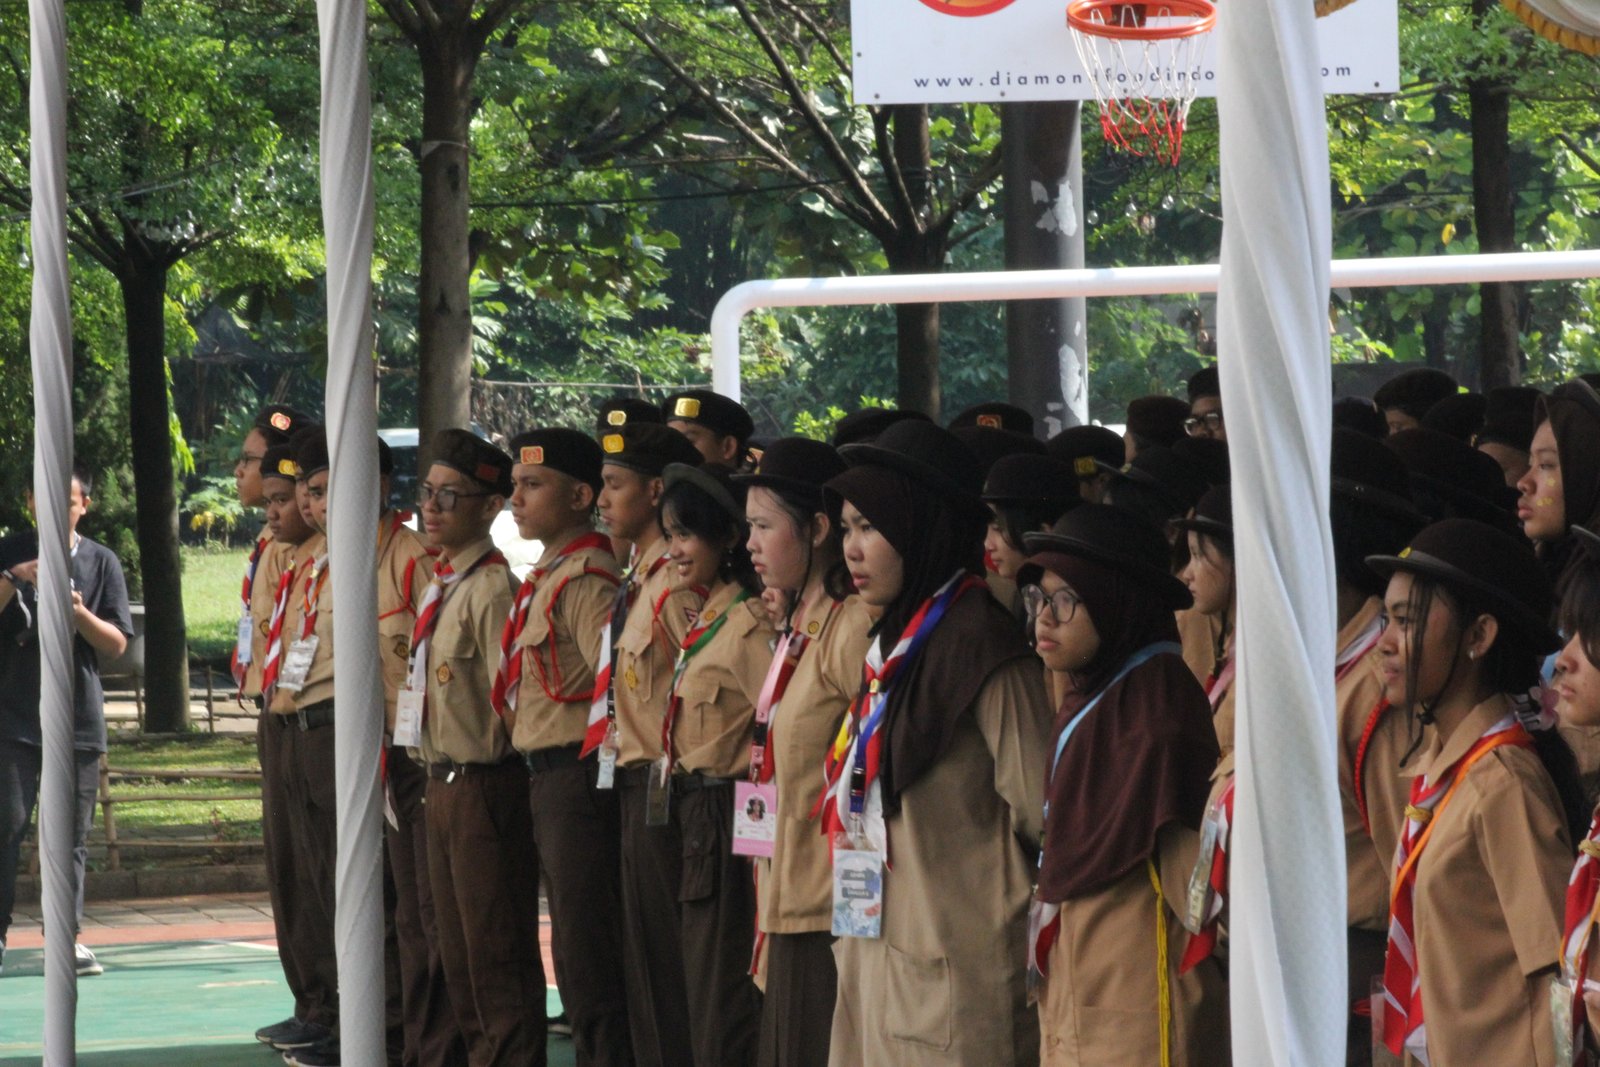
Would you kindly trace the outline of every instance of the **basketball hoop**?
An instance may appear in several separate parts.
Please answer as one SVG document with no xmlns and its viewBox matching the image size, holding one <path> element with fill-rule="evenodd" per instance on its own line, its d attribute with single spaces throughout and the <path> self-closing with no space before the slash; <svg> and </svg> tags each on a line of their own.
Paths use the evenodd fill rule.
<svg viewBox="0 0 1600 1067">
<path fill-rule="evenodd" d="M 1066 14 L 1085 74 L 1094 85 L 1103 133 L 1108 143 L 1139 156 L 1151 155 L 1162 163 L 1177 164 L 1187 115 L 1198 92 L 1206 43 L 1216 21 L 1216 8 L 1210 0 L 1147 0 L 1135 4 L 1119 0 L 1071 0 Z"/>
</svg>

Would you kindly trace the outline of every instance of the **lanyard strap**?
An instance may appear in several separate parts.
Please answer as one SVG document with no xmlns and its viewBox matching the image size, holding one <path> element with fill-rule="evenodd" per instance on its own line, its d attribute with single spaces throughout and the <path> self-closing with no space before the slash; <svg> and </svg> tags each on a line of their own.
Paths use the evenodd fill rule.
<svg viewBox="0 0 1600 1067">
<path fill-rule="evenodd" d="M 678 690 L 689 663 L 696 656 L 713 640 L 738 605 L 750 598 L 750 592 L 741 588 L 738 594 L 725 610 L 714 619 L 691 629 L 685 636 L 681 644 L 668 695 L 667 713 L 663 721 L 663 747 L 669 774 L 675 762 L 675 755 L 672 744 L 672 734 L 681 701 Z"/>
</svg>

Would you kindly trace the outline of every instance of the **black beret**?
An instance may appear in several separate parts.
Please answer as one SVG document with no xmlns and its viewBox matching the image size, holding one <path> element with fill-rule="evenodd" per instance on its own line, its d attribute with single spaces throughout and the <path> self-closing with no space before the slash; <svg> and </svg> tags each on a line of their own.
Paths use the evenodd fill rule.
<svg viewBox="0 0 1600 1067">
<path fill-rule="evenodd" d="M 672 395 L 661 405 L 661 416 L 666 421 L 685 421 L 698 423 L 723 436 L 734 436 L 741 445 L 754 434 L 754 423 L 747 410 L 737 402 L 711 390 L 695 389 Z"/>
<path fill-rule="evenodd" d="M 1383 414 L 1370 399 L 1354 396 L 1346 396 L 1335 399 L 1332 406 L 1332 422 L 1335 427 L 1343 427 L 1376 439 L 1382 439 L 1388 435 L 1388 426 Z"/>
<path fill-rule="evenodd" d="M 1125 457 L 1125 444 L 1122 436 L 1104 426 L 1087 425 L 1066 428 L 1048 441 L 1046 453 L 1073 466 L 1080 479 L 1092 478 L 1106 469 L 1115 469 L 1121 466 Z"/>
<path fill-rule="evenodd" d="M 1542 394 L 1536 389 L 1530 387 L 1508 386 L 1489 390 L 1485 397 L 1486 407 L 1482 425 L 1472 443 L 1476 446 L 1486 443 L 1498 443 L 1523 452 L 1530 451 L 1537 405 Z"/>
<path fill-rule="evenodd" d="M 667 464 L 678 463 L 693 466 L 702 462 L 703 457 L 684 435 L 664 424 L 639 422 L 626 424 L 617 431 L 603 435 L 600 442 L 604 464 L 617 465 L 651 477 L 661 476 Z"/>
<path fill-rule="evenodd" d="M 270 446 L 265 453 L 261 465 L 261 479 L 276 478 L 293 482 L 297 476 L 299 468 L 295 461 L 290 445 L 286 442 Z"/>
<path fill-rule="evenodd" d="M 1170 446 L 1186 435 L 1183 423 L 1189 417 L 1190 409 L 1188 403 L 1173 397 L 1153 395 L 1136 398 L 1128 405 L 1126 426 L 1127 432 L 1146 442 Z"/>
<path fill-rule="evenodd" d="M 1044 455 L 1046 450 L 1043 442 L 1029 435 L 978 425 L 968 425 L 949 431 L 966 446 L 978 460 L 985 478 L 1000 459 L 1013 455 Z"/>
<path fill-rule="evenodd" d="M 638 397 L 621 396 L 611 398 L 601 403 L 597 410 L 596 432 L 603 435 L 629 423 L 637 422 L 652 423 L 663 423 L 661 408 L 651 401 Z"/>
<path fill-rule="evenodd" d="M 601 472 L 603 457 L 600 445 L 586 434 L 564 427 L 534 429 L 517 434 L 509 441 L 509 450 L 514 463 L 530 466 L 543 466 L 571 477 L 590 486 L 598 493 L 602 485 Z"/>
<path fill-rule="evenodd" d="M 507 496 L 511 491 L 511 457 L 500 449 L 464 429 L 447 429 L 439 432 L 434 438 L 431 462 L 450 467 L 481 483 L 492 492 Z"/>
<path fill-rule="evenodd" d="M 1219 374 L 1216 365 L 1202 368 L 1191 375 L 1187 382 L 1187 393 L 1190 404 L 1203 397 L 1221 397 Z"/>
<path fill-rule="evenodd" d="M 832 442 L 835 448 L 857 443 L 871 443 L 890 426 L 898 422 L 908 420 L 930 421 L 926 415 L 915 410 L 884 408 L 864 408 L 841 417 L 835 424 Z"/>
<path fill-rule="evenodd" d="M 306 425 L 295 432 L 288 446 L 298 470 L 297 478 L 306 479 L 315 474 L 328 469 L 331 463 L 326 428 L 320 425 Z"/>
<path fill-rule="evenodd" d="M 1385 382 L 1374 394 L 1375 405 L 1381 411 L 1400 409 L 1419 421 L 1434 404 L 1458 392 L 1458 382 L 1445 372 L 1430 367 L 1420 367 L 1408 370 Z"/>
<path fill-rule="evenodd" d="M 1486 411 L 1487 401 L 1483 394 L 1470 393 L 1457 393 L 1434 404 L 1421 419 L 1422 426 L 1448 435 L 1470 445 L 1481 428 Z"/>
<path fill-rule="evenodd" d="M 952 431 L 969 427 L 983 427 L 1032 436 L 1035 428 L 1035 420 L 1032 414 L 1021 407 L 1003 402 L 985 402 L 968 407 L 953 418 L 947 427 Z"/>
<path fill-rule="evenodd" d="M 261 434 L 269 446 L 287 443 L 296 431 L 312 422 L 311 417 L 287 405 L 269 405 L 258 412 L 253 421 L 252 428 Z"/>
</svg>

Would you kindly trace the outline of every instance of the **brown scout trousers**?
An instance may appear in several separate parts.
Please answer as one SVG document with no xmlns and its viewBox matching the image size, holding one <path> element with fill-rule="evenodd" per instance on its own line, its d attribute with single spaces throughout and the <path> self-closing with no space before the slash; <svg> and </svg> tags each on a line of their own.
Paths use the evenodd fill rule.
<svg viewBox="0 0 1600 1067">
<path fill-rule="evenodd" d="M 529 800 L 537 859 L 542 868 L 548 894 L 557 985 L 571 1024 L 579 1067 L 630 1067 L 635 1062 L 629 1030 L 621 929 L 616 919 L 621 914 L 619 814 L 616 791 L 595 789 L 598 764 L 594 758 L 578 762 L 578 746 L 529 754 Z"/>
<path fill-rule="evenodd" d="M 646 826 L 646 780 L 650 767 L 619 769 L 616 776 L 622 840 L 621 864 L 624 961 L 627 968 L 628 1017 L 636 1063 L 641 1067 L 686 1067 L 694 1063 L 689 1027 L 678 891 L 681 879 L 682 849 L 676 826 Z"/>
<path fill-rule="evenodd" d="M 539 876 L 527 796 L 528 771 L 520 759 L 499 764 L 458 765 L 448 773 L 439 763 L 430 767 L 425 800 L 429 878 L 432 889 L 439 946 L 450 1002 L 466 1042 L 471 1067 L 545 1067 L 547 1024 L 544 1008 L 546 987 L 539 940 Z"/>
<path fill-rule="evenodd" d="M 837 986 L 837 968 L 833 950 L 833 935 L 827 931 L 768 935 L 763 948 L 767 958 L 766 989 L 763 998 L 758 1067 L 827 1067 Z"/>
<path fill-rule="evenodd" d="M 465 1043 L 452 1012 L 438 946 L 431 886 L 429 878 L 424 799 L 428 772 L 412 760 L 403 747 L 389 747 L 386 763 L 390 801 L 399 828 L 385 822 L 388 863 L 396 894 L 393 919 L 399 959 L 399 983 L 405 1046 L 403 1067 L 464 1067 L 468 1063 Z"/>
</svg>

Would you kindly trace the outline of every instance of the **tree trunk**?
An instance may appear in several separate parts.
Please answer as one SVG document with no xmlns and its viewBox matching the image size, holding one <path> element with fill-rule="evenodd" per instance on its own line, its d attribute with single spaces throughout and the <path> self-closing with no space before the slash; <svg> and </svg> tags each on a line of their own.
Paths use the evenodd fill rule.
<svg viewBox="0 0 1600 1067">
<path fill-rule="evenodd" d="M 470 421 L 470 386 L 472 371 L 472 335 L 469 290 L 470 257 L 469 248 L 469 130 L 472 82 L 477 58 L 460 26 L 437 29 L 419 43 L 423 88 L 423 122 L 420 167 L 421 205 L 420 235 L 418 424 L 420 429 L 419 476 L 425 474 L 433 435 L 443 428 L 466 428 Z"/>
<path fill-rule="evenodd" d="M 186 728 L 189 721 L 188 661 L 178 542 L 178 504 L 174 474 L 164 333 L 164 307 L 167 267 L 127 247 L 117 273 L 124 303 L 128 358 L 131 459 L 135 482 L 137 540 L 140 550 L 146 624 L 144 653 L 145 729 L 151 732 L 177 732 Z"/>
<path fill-rule="evenodd" d="M 1473 78 L 1468 87 L 1473 158 L 1473 191 L 1474 227 L 1480 253 L 1516 251 L 1514 195 L 1510 159 L 1508 86 L 1498 80 Z M 1518 324 L 1519 287 L 1509 282 L 1485 282 L 1480 285 L 1479 351 L 1480 359 L 1480 389 L 1519 384 L 1521 361 Z M 1474 20 L 1481 23 L 1497 5 L 1495 0 L 1473 0 Z"/>
<path fill-rule="evenodd" d="M 893 152 L 905 182 L 911 204 L 898 203 L 900 236 L 894 247 L 886 249 L 891 271 L 898 273 L 936 273 L 942 269 L 945 250 L 942 239 L 935 239 L 927 232 L 931 214 L 930 188 L 931 146 L 926 105 L 901 105 L 892 107 Z M 938 304 L 896 304 L 897 342 L 897 402 L 902 407 L 922 411 L 936 421 L 940 421 L 941 391 L 939 360 L 940 332 Z"/>
</svg>

